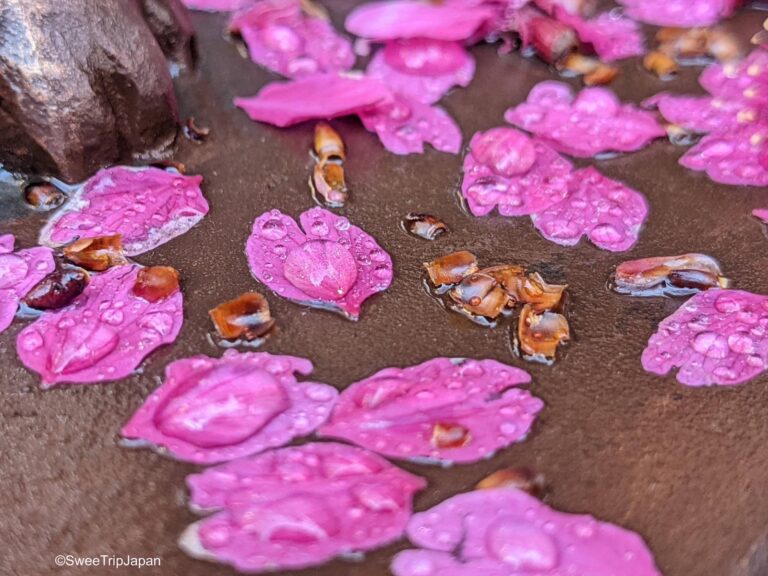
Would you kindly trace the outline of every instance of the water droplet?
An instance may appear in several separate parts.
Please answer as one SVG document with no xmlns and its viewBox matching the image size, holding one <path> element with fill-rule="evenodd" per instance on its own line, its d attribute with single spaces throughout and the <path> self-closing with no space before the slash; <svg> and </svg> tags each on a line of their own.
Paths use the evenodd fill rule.
<svg viewBox="0 0 768 576">
<path fill-rule="evenodd" d="M 728 342 L 724 337 L 714 332 L 702 332 L 695 337 L 692 344 L 693 349 L 697 352 L 711 358 L 723 358 L 727 356 L 728 352 Z"/>
<path fill-rule="evenodd" d="M 261 226 L 261 235 L 266 238 L 272 240 L 279 240 L 286 236 L 287 232 L 286 228 L 282 221 L 278 218 L 270 218 Z"/>
</svg>

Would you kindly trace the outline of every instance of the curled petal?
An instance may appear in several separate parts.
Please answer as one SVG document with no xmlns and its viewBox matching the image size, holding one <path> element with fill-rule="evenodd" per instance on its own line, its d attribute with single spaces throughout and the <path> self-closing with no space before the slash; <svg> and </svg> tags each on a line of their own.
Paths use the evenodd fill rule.
<svg viewBox="0 0 768 576">
<path fill-rule="evenodd" d="M 265 353 L 240 353 L 229 349 L 221 359 L 197 356 L 172 362 L 166 369 L 165 381 L 145 402 L 123 428 L 122 435 L 133 443 L 146 444 L 177 459 L 203 464 L 225 461 L 257 453 L 269 448 L 284 445 L 296 437 L 307 435 L 325 421 L 337 397 L 336 389 L 325 384 L 296 381 L 295 373 L 306 375 L 313 369 L 310 361 L 289 356 L 275 356 Z"/>
</svg>

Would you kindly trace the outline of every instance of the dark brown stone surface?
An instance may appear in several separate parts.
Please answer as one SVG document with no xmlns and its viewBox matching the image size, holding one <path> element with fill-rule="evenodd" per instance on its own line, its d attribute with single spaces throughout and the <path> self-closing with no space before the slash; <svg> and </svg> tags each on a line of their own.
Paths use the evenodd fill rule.
<svg viewBox="0 0 768 576">
<path fill-rule="evenodd" d="M 605 287 L 612 267 L 625 259 L 697 251 L 714 255 L 738 288 L 768 294 L 768 239 L 749 211 L 768 204 L 766 189 L 721 186 L 676 164 L 684 150 L 661 141 L 640 152 L 591 164 L 647 194 L 651 215 L 634 250 L 616 255 L 583 243 L 573 249 L 556 246 L 538 235 L 527 218 L 473 218 L 462 211 L 456 197 L 462 158 L 430 151 L 422 156 L 394 157 L 354 120 L 333 122 L 348 145 L 347 175 L 353 198 L 342 212 L 374 236 L 394 257 L 396 277 L 390 290 L 367 301 L 358 324 L 324 311 L 305 309 L 266 292 L 278 328 L 261 350 L 310 357 L 317 367 L 313 377 L 340 387 L 387 366 L 415 364 L 439 355 L 495 358 L 530 370 L 534 380 L 532 388 L 547 404 L 529 439 L 482 463 L 448 469 L 408 464 L 403 467 L 427 477 L 430 485 L 415 501 L 422 510 L 458 492 L 468 490 L 489 473 L 503 466 L 528 466 L 543 474 L 552 490 L 550 502 L 561 510 L 591 513 L 644 535 L 665 576 L 766 576 L 768 566 L 768 375 L 734 388 L 692 389 L 642 371 L 639 356 L 658 322 L 679 307 L 680 299 L 623 297 Z M 222 38 L 225 16 L 194 15 L 200 42 L 200 77 L 181 80 L 182 110 L 213 130 L 204 145 L 186 143 L 176 158 L 201 175 L 212 210 L 197 228 L 139 259 L 143 264 L 172 265 L 180 271 L 186 297 L 185 322 L 178 343 L 153 355 L 140 374 L 114 384 L 42 390 L 15 357 L 14 339 L 24 323 L 18 322 L 0 337 L 0 543 L 0 574 L 19 576 L 109 576 L 113 575 L 223 576 L 235 573 L 229 568 L 189 559 L 176 546 L 176 537 L 196 517 L 185 508 L 184 477 L 195 467 L 115 445 L 117 431 L 155 386 L 167 362 L 197 353 L 222 354 L 206 337 L 212 329 L 207 310 L 247 290 L 265 290 L 249 274 L 243 250 L 254 217 L 273 207 L 294 215 L 313 206 L 306 181 L 311 167 L 312 123 L 281 131 L 251 122 L 231 104 L 233 95 L 251 95 L 273 76 L 246 61 Z M 421 289 L 422 263 L 458 248 L 474 251 L 484 265 L 515 261 L 538 270 L 550 281 L 570 284 L 572 342 L 554 367 L 526 363 L 512 356 L 507 329 L 487 330 L 443 310 Z M 502 123 L 503 110 L 524 99 L 533 83 L 552 77 L 544 65 L 515 55 L 499 58 L 493 45 L 474 48 L 479 73 L 469 88 L 449 95 L 443 104 L 459 120 L 465 137 Z M 0 232 L 14 232 L 23 247 L 33 244 L 46 215 L 28 210 L 11 186 L 1 190 Z M 636 102 L 662 89 L 697 91 L 695 68 L 668 85 L 649 76 L 632 59 L 614 85 L 622 97 Z M 392 554 L 408 545 L 402 541 L 367 555 L 363 563 L 338 561 L 291 576 L 386 576 Z M 161 569 L 55 568 L 52 559 L 57 554 L 160 556 Z M 432 243 L 412 237 L 399 228 L 400 220 L 410 211 L 432 213 L 444 219 L 452 231 Z M 734 25 L 745 38 L 760 25 L 761 14 L 741 14 Z M 350 4 L 339 0 L 328 4 L 337 19 Z"/>
<path fill-rule="evenodd" d="M 139 4 L 124 0 L 69 0 L 65 2 L 0 0 L 0 162 L 10 170 L 55 176 L 69 182 L 81 181 L 103 166 L 118 161 L 160 157 L 173 145 L 177 132 L 176 100 L 167 61 L 147 22 L 151 23 L 160 40 L 175 52 L 182 49 L 178 33 L 176 44 L 170 44 L 174 36 L 168 28 L 171 16 L 157 7 L 164 6 L 169 12 L 175 4 L 149 0 L 141 2 L 152 17 L 145 21 Z"/>
<path fill-rule="evenodd" d="M 180 66 L 192 66 L 195 56 L 194 28 L 188 11 L 180 0 L 138 0 L 145 20 L 167 58 Z"/>
</svg>

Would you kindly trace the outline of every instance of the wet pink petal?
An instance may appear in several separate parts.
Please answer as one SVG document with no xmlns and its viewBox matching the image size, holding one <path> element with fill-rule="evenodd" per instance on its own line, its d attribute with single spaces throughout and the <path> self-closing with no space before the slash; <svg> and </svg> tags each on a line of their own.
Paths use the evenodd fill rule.
<svg viewBox="0 0 768 576">
<path fill-rule="evenodd" d="M 729 17 L 737 7 L 741 4 L 741 0 L 617 0 L 620 5 L 624 6 L 627 15 L 636 20 L 661 26 L 669 26 L 687 28 L 712 25 L 725 18 Z"/>
<path fill-rule="evenodd" d="M 401 470 L 374 454 L 355 447 L 334 443 L 312 443 L 271 451 L 211 468 L 186 478 L 191 494 L 191 506 L 197 510 L 219 510 L 212 515 L 190 526 L 181 537 L 179 544 L 190 555 L 229 564 L 240 571 L 257 573 L 317 566 L 338 556 L 351 555 L 381 547 L 400 538 L 411 515 L 413 495 L 427 485 L 423 479 Z"/>
<path fill-rule="evenodd" d="M 299 216 L 303 232 L 294 219 L 276 210 L 264 213 L 255 220 L 246 247 L 246 253 L 253 275 L 277 294 L 292 301 L 337 311 L 354 320 L 358 318 L 363 302 L 373 294 L 386 290 L 392 281 L 393 271 L 391 258 L 371 236 L 342 217 L 318 207 L 305 212 Z"/>
<path fill-rule="evenodd" d="M 176 361 L 167 366 L 165 381 L 144 403 L 122 430 L 122 435 L 133 443 L 137 440 L 175 458 L 201 464 L 208 464 L 230 460 L 284 445 L 296 437 L 308 435 L 327 419 L 338 395 L 336 389 L 326 384 L 311 382 L 297 382 L 295 374 L 309 375 L 312 370 L 311 362 L 301 358 L 253 352 L 240 353 L 234 350 L 227 350 L 221 359 L 199 356 Z"/>
<path fill-rule="evenodd" d="M 258 0 L 181 0 L 188 9 L 213 12 L 228 12 L 235 11 L 254 3 Z"/>
<path fill-rule="evenodd" d="M 765 223 L 768 224 L 768 208 L 763 208 L 765 209 L 756 209 L 752 211 L 752 215 L 757 218 L 761 220 Z"/>
<path fill-rule="evenodd" d="M 710 178 L 717 182 L 734 185 L 768 186 L 768 124 L 743 127 L 726 132 L 707 135 L 680 159 L 680 164 L 692 170 L 705 171 Z"/>
<path fill-rule="evenodd" d="M 470 143 L 469 151 L 464 160 L 464 173 L 461 190 L 471 212 L 477 216 L 484 216 L 497 207 L 500 214 L 506 216 L 526 215 L 543 210 L 561 201 L 566 196 L 572 167 L 570 163 L 546 145 L 536 141 L 514 128 L 499 127 L 475 134 Z"/>
<path fill-rule="evenodd" d="M 353 10 L 346 19 L 345 28 L 356 36 L 379 41 L 415 38 L 457 41 L 466 40 L 476 35 L 479 31 L 497 18 L 497 10 L 483 4 L 467 4 L 460 2 L 432 3 L 415 0 L 391 0 L 384 2 L 376 2 L 364 4 Z"/>
<path fill-rule="evenodd" d="M 60 383 L 93 383 L 117 380 L 130 375 L 147 355 L 162 345 L 172 343 L 179 333 L 183 320 L 183 298 L 180 290 L 154 304 L 132 294 L 140 266 L 135 265 L 116 266 L 93 277 L 84 291 L 68 307 L 52 312 L 46 312 L 36 321 L 20 332 L 17 339 L 17 351 L 23 365 L 42 376 L 42 387 L 47 388 Z"/>
<path fill-rule="evenodd" d="M 711 289 L 697 294 L 659 325 L 659 329 L 650 339 L 642 357 L 642 365 L 646 371 L 662 375 L 669 373 L 674 368 L 678 368 L 677 381 L 690 386 L 733 385 L 748 381 L 765 370 L 768 362 L 768 296 L 736 290 Z"/>
<path fill-rule="evenodd" d="M 362 76 L 347 76 L 335 74 L 318 74 L 286 82 L 276 82 L 266 85 L 256 96 L 249 98 L 235 98 L 235 104 L 243 109 L 251 119 L 283 127 L 314 119 L 326 119 L 358 113 L 361 109 L 366 109 L 391 100 L 392 94 L 379 80 Z"/>
<path fill-rule="evenodd" d="M 530 215 L 534 224 L 544 237 L 558 244 L 567 246 L 576 245 L 584 234 L 598 247 L 611 251 L 625 251 L 632 247 L 638 239 L 639 232 L 648 214 L 648 205 L 643 195 L 622 183 L 606 177 L 591 166 L 573 173 L 569 194 L 563 201 L 540 212 Z"/>
<path fill-rule="evenodd" d="M 424 143 L 428 143 L 437 150 L 454 154 L 459 152 L 462 138 L 460 129 L 456 123 L 441 107 L 424 104 L 399 95 L 394 95 L 394 100 L 387 104 L 383 104 L 359 112 L 359 116 L 366 129 L 376 133 L 384 146 L 391 152 L 402 155 L 413 153 L 424 153 Z"/>
<path fill-rule="evenodd" d="M 11 323 L 17 311 L 20 302 L 35 285 L 54 270 L 55 264 L 52 251 L 48 248 L 42 247 L 34 247 L 13 252 L 15 239 L 12 234 L 0 235 L 0 332 L 4 331 Z"/>
<path fill-rule="evenodd" d="M 318 430 L 321 436 L 343 439 L 390 457 L 448 464 L 474 462 L 491 456 L 498 450 L 525 438 L 544 402 L 517 386 L 530 383 L 530 376 L 522 370 L 491 360 L 461 360 L 445 358 L 436 358 L 421 364 L 405 368 L 387 368 L 346 388 L 342 393 L 329 421 Z"/>
<path fill-rule="evenodd" d="M 475 61 L 460 42 L 455 42 L 417 38 L 389 42 L 373 56 L 367 70 L 369 76 L 381 79 L 390 89 L 411 99 L 427 104 L 431 104 L 439 100 L 454 86 L 466 87 L 471 81 L 475 71 Z"/>
<path fill-rule="evenodd" d="M 768 106 L 768 51 L 758 48 L 753 51 L 744 59 L 738 62 L 715 63 L 707 67 L 699 77 L 699 82 L 712 96 L 718 96 L 724 100 L 741 101 L 747 107 L 751 108 Z"/>
<path fill-rule="evenodd" d="M 121 234 L 126 255 L 137 255 L 153 249 L 186 232 L 201 220 L 209 208 L 200 188 L 203 176 L 184 176 L 177 173 L 154 168 L 113 167 L 101 170 L 81 186 L 65 206 L 53 215 L 40 234 L 40 244 L 59 247 L 76 239 Z"/>
<path fill-rule="evenodd" d="M 562 22 L 572 27 L 576 32 L 581 43 L 587 45 L 603 62 L 612 62 L 618 60 L 641 55 L 645 52 L 643 35 L 637 23 L 614 12 L 604 12 L 591 19 L 586 19 L 560 8 L 555 11 L 556 18 Z"/>
<path fill-rule="evenodd" d="M 752 122 L 757 117 L 758 111 L 754 108 L 747 108 L 742 101 L 709 96 L 680 96 L 664 93 L 660 93 L 643 102 L 643 106 L 656 107 L 666 120 L 689 131 L 700 133 L 705 133 L 730 130 L 734 127 Z"/>
<path fill-rule="evenodd" d="M 578 157 L 591 157 L 603 153 L 636 151 L 648 145 L 652 140 L 665 136 L 666 132 L 651 112 L 641 110 L 630 104 L 622 104 L 613 92 L 601 87 L 584 89 L 575 97 L 569 86 L 560 82 L 546 81 L 538 84 L 531 91 L 526 102 L 508 110 L 504 115 L 507 121 L 534 134 L 557 150 Z"/>
<path fill-rule="evenodd" d="M 355 59 L 350 42 L 338 34 L 330 23 L 323 19 L 307 15 L 303 10 L 299 0 L 263 0 L 236 14 L 230 22 L 230 30 L 240 33 L 248 47 L 251 59 L 258 64 L 287 77 L 297 77 L 317 73 L 348 71 L 354 64 Z"/>
<path fill-rule="evenodd" d="M 421 549 L 403 551 L 395 556 L 391 566 L 394 576 L 522 576 L 566 574 L 573 576 L 661 576 L 646 545 L 638 534 L 590 516 L 558 512 L 524 491 L 510 488 L 495 488 L 458 494 L 423 512 L 414 514 L 408 524 L 407 533 L 410 540 Z"/>
</svg>

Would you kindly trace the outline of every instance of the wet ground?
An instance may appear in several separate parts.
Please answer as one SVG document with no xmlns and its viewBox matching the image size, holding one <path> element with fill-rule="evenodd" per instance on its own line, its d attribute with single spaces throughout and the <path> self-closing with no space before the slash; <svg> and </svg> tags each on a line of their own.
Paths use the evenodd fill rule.
<svg viewBox="0 0 768 576">
<path fill-rule="evenodd" d="M 497 467 L 527 465 L 544 474 L 552 489 L 551 504 L 564 511 L 587 512 L 643 534 L 665 576 L 762 576 L 768 573 L 768 374 L 736 388 L 692 389 L 642 371 L 639 356 L 658 322 L 681 305 L 678 299 L 621 297 L 605 289 L 611 269 L 624 259 L 696 251 L 714 255 L 739 289 L 768 293 L 768 237 L 749 211 L 768 206 L 767 190 L 721 186 L 676 164 L 684 150 L 661 141 L 638 153 L 589 164 L 647 194 L 652 211 L 636 247 L 623 255 L 604 252 L 585 242 L 574 248 L 557 247 L 536 233 L 528 218 L 469 217 L 456 200 L 462 158 L 430 151 L 422 156 L 394 157 L 354 120 L 335 122 L 348 144 L 347 176 L 354 197 L 343 213 L 375 237 L 394 257 L 396 277 L 390 290 L 369 300 L 358 324 L 324 311 L 306 309 L 267 294 L 279 328 L 261 350 L 310 357 L 317 368 L 312 378 L 341 387 L 387 366 L 415 364 L 440 355 L 496 358 L 531 371 L 534 391 L 547 403 L 528 440 L 478 464 L 447 469 L 417 465 L 403 466 L 429 479 L 429 486 L 415 501 L 421 510 L 470 487 Z M 184 112 L 213 129 L 211 139 L 201 146 L 185 142 L 177 157 L 193 173 L 203 174 L 212 212 L 195 230 L 137 259 L 144 264 L 169 264 L 181 270 L 186 298 L 185 323 L 177 344 L 153 354 L 139 375 L 108 385 L 60 388 L 45 392 L 16 359 L 14 341 L 23 324 L 18 322 L 0 337 L 0 506 L 5 517 L 0 524 L 0 574 L 13 576 L 143 574 L 199 576 L 232 574 L 231 569 L 188 558 L 176 547 L 176 538 L 195 517 L 185 506 L 184 478 L 195 467 L 116 445 L 116 432 L 156 385 L 167 362 L 197 353 L 222 354 L 209 340 L 208 309 L 249 289 L 263 289 L 249 274 L 243 249 L 253 218 L 272 207 L 296 215 L 313 206 L 307 185 L 312 124 L 280 130 L 250 122 L 231 102 L 235 95 L 251 95 L 274 77 L 241 57 L 223 37 L 224 16 L 195 15 L 201 53 L 199 74 L 179 80 Z M 422 262 L 457 249 L 473 250 L 484 264 L 521 263 L 541 272 L 550 281 L 570 284 L 573 341 L 554 367 L 526 363 L 512 355 L 507 329 L 487 330 L 443 309 L 422 290 Z M 479 66 L 472 86 L 448 95 L 443 105 L 458 120 L 466 139 L 477 131 L 501 124 L 504 109 L 523 100 L 533 84 L 552 77 L 544 64 L 515 55 L 499 57 L 493 45 L 472 48 Z M 647 76 L 636 60 L 629 60 L 614 87 L 623 98 L 637 102 L 663 89 L 695 93 L 697 69 L 688 70 L 670 84 Z M 33 245 L 44 217 L 27 210 L 12 187 L 1 188 L 0 232 L 14 232 L 21 247 Z M 54 568 L 56 554 L 159 556 L 161 569 Z M 315 576 L 384 576 L 393 553 L 408 545 L 402 541 L 370 554 L 360 563 L 337 562 L 303 572 Z M 452 231 L 432 243 L 405 234 L 398 223 L 409 211 L 431 212 L 446 220 Z M 757 30 L 765 14 L 743 12 L 731 25 L 745 38 Z M 351 3 L 340 0 L 328 4 L 338 22 Z"/>
</svg>

